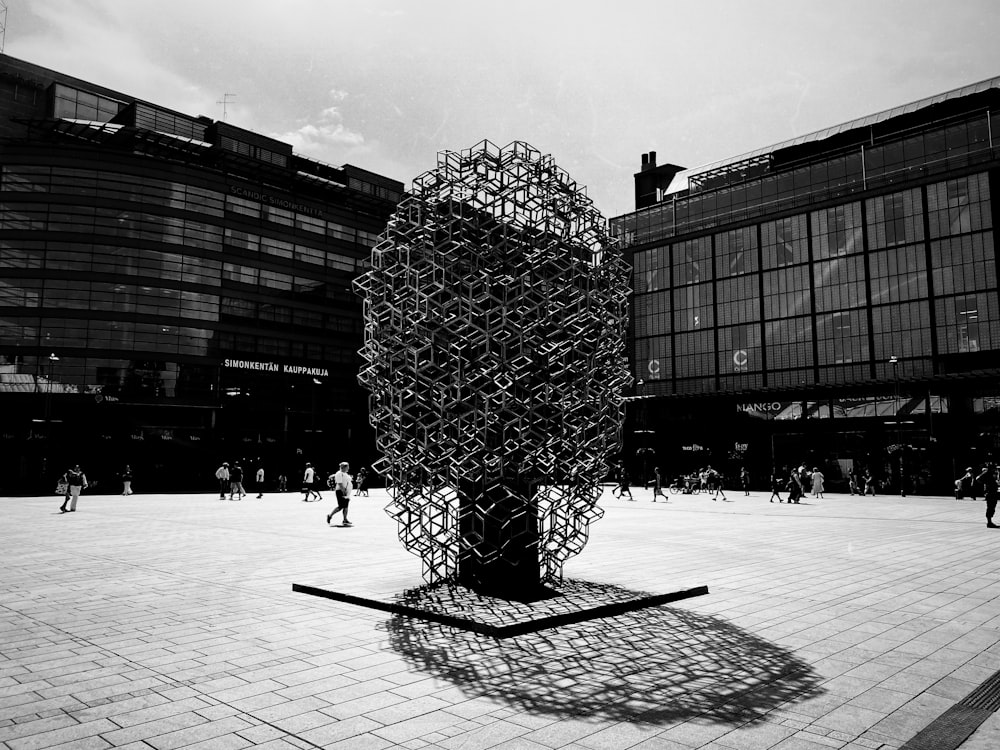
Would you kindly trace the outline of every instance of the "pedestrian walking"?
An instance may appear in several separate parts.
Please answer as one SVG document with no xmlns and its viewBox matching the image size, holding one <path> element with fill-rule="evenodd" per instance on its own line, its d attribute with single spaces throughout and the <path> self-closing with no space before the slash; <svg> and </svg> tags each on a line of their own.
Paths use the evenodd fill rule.
<svg viewBox="0 0 1000 750">
<path fill-rule="evenodd" d="M 654 483 L 653 492 L 653 502 L 656 502 L 657 495 L 663 498 L 666 503 L 667 498 L 663 491 L 662 484 L 662 475 L 659 467 L 654 467 L 653 485 Z"/>
<path fill-rule="evenodd" d="M 287 476 L 283 473 L 278 475 L 278 492 L 287 492 Z"/>
<path fill-rule="evenodd" d="M 265 472 L 262 465 L 258 465 L 255 478 L 255 483 L 258 489 L 257 499 L 261 499 L 263 496 L 263 490 L 265 478 Z"/>
<path fill-rule="evenodd" d="M 357 493 L 359 496 L 363 494 L 366 498 L 369 496 L 367 485 L 368 477 L 368 473 L 365 467 L 361 467 L 358 471 L 357 476 Z"/>
<path fill-rule="evenodd" d="M 353 525 L 348 518 L 348 512 L 350 499 L 353 488 L 353 481 L 349 471 L 349 462 L 341 462 L 338 470 L 332 479 L 338 506 L 326 516 L 326 521 L 328 525 L 331 523 L 333 516 L 339 512 L 342 513 L 342 526 L 349 527 Z"/>
<path fill-rule="evenodd" d="M 622 500 L 625 493 L 629 494 L 630 500 L 634 500 L 629 486 L 630 480 L 628 472 L 623 463 L 618 465 L 618 484 L 612 491 L 612 495 L 617 497 Z M 617 490 L 618 495 L 614 495 Z"/>
<path fill-rule="evenodd" d="M 993 519 L 996 509 L 998 498 L 1000 495 L 1000 481 L 996 465 L 992 462 L 987 462 L 983 470 L 977 478 L 976 481 L 982 485 L 984 489 L 984 498 L 986 501 L 986 519 L 988 528 L 1000 528 L 998 525 L 993 523 Z"/>
<path fill-rule="evenodd" d="M 317 500 L 322 500 L 321 494 L 315 487 L 315 481 L 316 473 L 311 463 L 306 463 L 306 466 L 303 477 L 303 487 L 304 497 L 302 501 L 309 502 L 311 495 L 315 494 Z"/>
<path fill-rule="evenodd" d="M 224 500 L 227 492 L 231 492 L 229 463 L 223 462 L 221 466 L 215 471 L 215 476 L 219 482 L 220 494 L 220 499 Z"/>
<path fill-rule="evenodd" d="M 750 477 L 749 473 L 745 467 L 741 467 L 740 474 L 740 480 L 743 491 L 745 496 L 750 496 L 749 486 L 750 482 Z"/>
<path fill-rule="evenodd" d="M 123 484 L 123 490 L 122 495 L 127 496 L 132 494 L 131 485 L 133 477 L 132 471 L 129 465 L 126 465 L 121 475 L 121 479 Z"/>
<path fill-rule="evenodd" d="M 79 465 L 77 464 L 63 475 L 62 481 L 67 485 L 67 493 L 63 502 L 60 508 L 60 512 L 64 513 L 69 512 L 75 512 L 78 499 L 82 490 L 89 486 L 86 476 Z"/>
<path fill-rule="evenodd" d="M 783 503 L 780 493 L 782 489 L 782 484 L 778 473 L 776 471 L 771 474 L 770 479 L 771 495 L 769 499 L 769 502 L 773 503 L 776 497 L 780 503 Z"/>
<path fill-rule="evenodd" d="M 864 478 L 864 494 L 867 495 L 875 496 L 875 481 L 870 469 L 866 471 Z"/>
<path fill-rule="evenodd" d="M 848 474 L 849 490 L 851 495 L 860 494 L 859 489 L 858 483 L 858 479 L 855 471 L 851 469 Z"/>
<path fill-rule="evenodd" d="M 798 472 L 793 468 L 790 472 L 787 484 L 788 496 L 788 504 L 799 504 L 803 493 L 802 485 L 800 482 Z"/>
<path fill-rule="evenodd" d="M 809 477 L 811 484 L 811 490 L 814 498 L 823 498 L 824 488 L 824 481 L 825 477 L 818 467 L 814 467 Z"/>
<path fill-rule="evenodd" d="M 230 495 L 229 499 L 232 500 L 235 493 L 238 501 L 247 495 L 243 487 L 243 470 L 239 463 L 234 463 L 230 473 Z"/>
<path fill-rule="evenodd" d="M 707 466 L 705 470 L 705 480 L 707 489 L 713 493 L 713 501 L 717 501 L 721 493 L 723 501 L 727 501 L 723 488 L 723 479 L 722 475 L 710 466 Z"/>
</svg>

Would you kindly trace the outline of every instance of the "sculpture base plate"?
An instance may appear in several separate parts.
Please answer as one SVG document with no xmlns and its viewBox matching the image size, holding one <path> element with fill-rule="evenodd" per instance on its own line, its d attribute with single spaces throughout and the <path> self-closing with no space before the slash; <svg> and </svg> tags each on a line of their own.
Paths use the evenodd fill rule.
<svg viewBox="0 0 1000 750">
<path fill-rule="evenodd" d="M 548 596 L 528 602 L 478 593 L 453 583 L 442 583 L 420 586 L 394 595 L 369 597 L 316 586 L 293 584 L 292 591 L 443 624 L 497 638 L 506 638 L 549 628 L 617 615 L 643 608 L 656 606 L 708 593 L 707 586 L 661 593 L 635 592 L 618 586 L 568 579 L 546 585 Z"/>
</svg>

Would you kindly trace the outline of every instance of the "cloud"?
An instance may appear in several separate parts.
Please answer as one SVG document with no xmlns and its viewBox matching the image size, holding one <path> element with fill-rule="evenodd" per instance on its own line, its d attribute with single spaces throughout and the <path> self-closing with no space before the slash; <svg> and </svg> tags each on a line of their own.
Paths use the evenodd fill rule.
<svg viewBox="0 0 1000 750">
<path fill-rule="evenodd" d="M 347 100 L 349 93 L 338 89 L 330 89 L 329 96 L 335 103 L 321 110 L 318 116 L 313 120 L 305 123 L 293 130 L 280 133 L 271 133 L 272 137 L 292 145 L 296 152 L 323 159 L 329 159 L 335 155 L 342 158 L 346 151 L 357 149 L 364 146 L 366 142 L 364 135 L 348 127 L 344 121 L 344 115 L 339 104 Z"/>
</svg>

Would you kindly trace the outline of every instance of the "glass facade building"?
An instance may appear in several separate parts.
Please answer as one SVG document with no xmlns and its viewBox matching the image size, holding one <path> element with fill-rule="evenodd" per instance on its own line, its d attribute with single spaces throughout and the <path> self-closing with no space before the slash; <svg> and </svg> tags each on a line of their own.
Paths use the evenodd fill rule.
<svg viewBox="0 0 1000 750">
<path fill-rule="evenodd" d="M 137 491 L 210 488 L 217 462 L 243 460 L 249 475 L 262 464 L 272 482 L 283 472 L 296 487 L 304 460 L 332 471 L 339 459 L 368 463 L 375 449 L 367 425 L 367 400 L 356 381 L 362 335 L 362 306 L 350 283 L 367 263 L 371 248 L 401 195 L 402 183 L 349 165 L 334 167 L 297 155 L 289 145 L 209 118 L 188 116 L 37 66 L 0 55 L 0 271 L 0 494 L 48 487 L 68 463 L 82 463 L 91 476 L 110 483 L 126 462 L 133 466 Z"/>
<path fill-rule="evenodd" d="M 994 232 L 1000 146 L 1000 79 L 993 79 L 697 169 L 655 165 L 655 153 L 644 157 L 643 170 L 636 175 L 637 211 L 612 220 L 613 229 L 634 261 L 630 359 L 636 381 L 632 431 L 653 445 L 629 444 L 626 453 L 651 447 L 672 474 L 714 461 L 732 473 L 746 464 L 762 487 L 772 469 L 804 462 L 822 466 L 835 483 L 850 470 L 874 472 L 886 489 L 946 492 L 965 466 L 1000 452 L 1000 429 L 996 408 L 1000 400 L 1000 320 Z"/>
</svg>

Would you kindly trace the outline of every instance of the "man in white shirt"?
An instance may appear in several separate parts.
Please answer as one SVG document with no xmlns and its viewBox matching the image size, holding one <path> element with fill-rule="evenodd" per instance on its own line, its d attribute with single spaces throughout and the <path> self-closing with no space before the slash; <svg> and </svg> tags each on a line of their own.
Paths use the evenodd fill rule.
<svg viewBox="0 0 1000 750">
<path fill-rule="evenodd" d="M 303 479 L 303 491 L 305 494 L 303 501 L 308 502 L 312 494 L 315 494 L 318 500 L 322 500 L 320 493 L 314 488 L 315 480 L 315 471 L 311 464 L 312 463 L 307 463 Z"/>
<path fill-rule="evenodd" d="M 339 512 L 343 512 L 343 526 L 348 527 L 352 526 L 348 519 L 348 509 L 350 498 L 353 488 L 352 476 L 348 473 L 350 465 L 346 462 L 341 462 L 339 466 L 339 471 L 335 474 L 333 479 L 335 491 L 338 503 L 338 507 L 332 511 L 327 517 L 327 524 L 331 522 L 334 515 Z"/>
<path fill-rule="evenodd" d="M 220 499 L 225 499 L 226 492 L 231 492 L 230 477 L 229 464 L 225 461 L 216 471 L 215 476 L 219 482 L 220 488 Z"/>
</svg>

